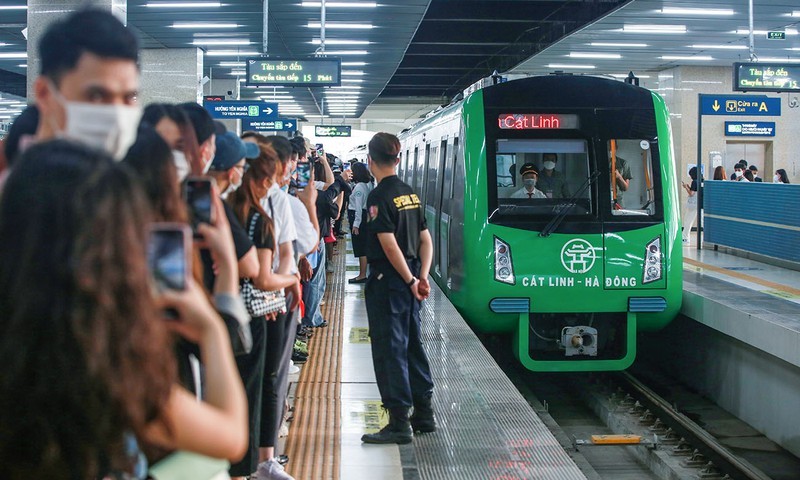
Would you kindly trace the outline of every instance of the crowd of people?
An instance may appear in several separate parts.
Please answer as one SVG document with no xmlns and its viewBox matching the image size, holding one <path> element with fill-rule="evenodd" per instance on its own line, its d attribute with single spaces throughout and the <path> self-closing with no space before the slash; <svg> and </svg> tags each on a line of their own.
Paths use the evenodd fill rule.
<svg viewBox="0 0 800 480">
<path fill-rule="evenodd" d="M 366 283 L 367 199 L 375 184 L 367 165 L 354 161 L 344 165 L 300 136 L 294 138 L 230 132 L 196 103 L 137 105 L 139 52 L 136 36 L 109 13 L 90 9 L 74 13 L 51 25 L 40 42 L 41 73 L 34 85 L 36 100 L 14 123 L 1 149 L 7 167 L 0 177 L 0 280 L 4 288 L 0 296 L 0 356 L 6 369 L 0 379 L 0 478 L 9 479 L 36 477 L 55 479 L 145 478 L 148 465 L 179 449 L 230 460 L 232 478 L 292 479 L 282 466 L 289 460 L 276 451 L 285 416 L 289 374 L 308 358 L 308 339 L 328 324 L 321 309 L 335 244 L 342 236 L 348 218 L 360 270 L 350 283 Z M 409 290 L 419 299 L 427 297 L 428 281 L 414 279 Z M 299 165 L 308 166 L 309 180 L 305 185 Z M 383 160 L 396 160 L 398 149 Z"/>
</svg>

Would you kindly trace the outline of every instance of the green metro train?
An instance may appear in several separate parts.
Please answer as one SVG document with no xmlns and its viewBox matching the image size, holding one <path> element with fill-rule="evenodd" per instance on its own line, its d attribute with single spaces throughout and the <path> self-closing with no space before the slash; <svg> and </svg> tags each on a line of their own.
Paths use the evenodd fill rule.
<svg viewBox="0 0 800 480">
<path fill-rule="evenodd" d="M 602 371 L 626 369 L 635 361 L 638 331 L 661 329 L 676 316 L 682 299 L 682 259 L 678 195 L 669 116 L 662 97 L 646 89 L 613 80 L 589 76 L 549 75 L 471 87 L 463 99 L 439 110 L 400 134 L 402 146 L 399 176 L 418 191 L 425 205 L 427 222 L 435 244 L 432 276 L 473 329 L 483 333 L 513 333 L 513 349 L 524 366 L 533 371 Z"/>
</svg>

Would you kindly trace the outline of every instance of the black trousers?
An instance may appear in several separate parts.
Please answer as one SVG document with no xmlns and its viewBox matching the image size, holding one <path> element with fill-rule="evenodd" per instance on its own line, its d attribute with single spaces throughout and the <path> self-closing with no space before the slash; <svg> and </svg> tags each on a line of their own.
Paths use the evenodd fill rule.
<svg viewBox="0 0 800 480">
<path fill-rule="evenodd" d="M 416 402 L 431 395 L 433 391 L 433 383 L 428 361 L 421 342 L 419 309 L 420 305 L 398 273 L 393 268 L 370 264 L 370 271 L 365 290 L 365 294 L 373 361 L 377 383 L 383 404 L 385 408 L 410 407 Z M 419 271 L 419 261 L 409 261 L 409 267 L 416 276 Z"/>
<path fill-rule="evenodd" d="M 289 363 L 291 359 L 292 350 L 286 348 L 290 335 L 293 340 L 296 333 L 293 312 L 280 314 L 276 320 L 267 322 L 267 336 L 266 355 L 262 393 L 262 406 L 259 447 L 274 447 L 277 443 L 278 432 L 282 419 L 282 414 L 286 393 Z M 291 296 L 287 296 L 287 308 L 292 301 Z"/>
<path fill-rule="evenodd" d="M 249 354 L 236 357 L 237 366 L 244 385 L 248 403 L 248 416 L 249 440 L 247 452 L 242 460 L 232 466 L 228 473 L 232 476 L 246 476 L 256 471 L 259 459 L 258 450 L 259 446 L 262 402 L 262 391 L 263 385 L 267 334 L 265 317 L 257 317 L 251 319 L 250 325 L 253 343 L 252 349 Z"/>
</svg>

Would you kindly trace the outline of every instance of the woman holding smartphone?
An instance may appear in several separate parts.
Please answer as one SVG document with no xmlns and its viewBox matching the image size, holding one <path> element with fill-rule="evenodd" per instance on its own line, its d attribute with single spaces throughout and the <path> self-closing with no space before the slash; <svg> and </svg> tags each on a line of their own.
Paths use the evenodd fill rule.
<svg viewBox="0 0 800 480">
<path fill-rule="evenodd" d="M 221 321 L 199 286 L 187 277 L 185 290 L 154 294 L 146 263 L 146 234 L 151 215 L 143 192 L 127 169 L 100 152 L 59 140 L 31 146 L 10 176 L 0 204 L 0 328 L 4 333 L 0 353 L 5 372 L 0 377 L 0 478 L 11 480 L 36 477 L 52 479 L 95 478 L 125 474 L 142 479 L 147 468 L 136 442 L 169 450 L 181 449 L 236 461 L 244 454 L 247 440 L 247 416 L 244 391 L 238 378 L 228 336 Z M 205 401 L 201 402 L 177 383 L 170 331 L 198 343 L 206 364 Z M 161 312 L 169 307 L 177 317 L 167 321 Z"/>
<path fill-rule="evenodd" d="M 284 314 L 253 318 L 251 322 L 254 344 L 251 356 L 238 358 L 239 371 L 245 384 L 250 404 L 250 447 L 244 460 L 231 469 L 231 476 L 243 477 L 259 469 L 259 478 L 278 478 L 282 475 L 288 476 L 275 458 L 274 449 L 277 427 L 273 428 L 275 421 L 273 412 L 274 377 L 282 362 L 283 344 L 285 323 Z M 244 174 L 241 186 L 227 198 L 244 228 L 253 234 L 252 240 L 256 247 L 260 265 L 259 276 L 251 280 L 258 290 L 272 291 L 296 287 L 299 281 L 297 276 L 280 270 L 279 266 L 283 256 L 288 255 L 294 260 L 290 243 L 281 242 L 278 228 L 286 219 L 277 217 L 279 211 L 273 207 L 269 213 L 265 208 L 261 199 L 268 197 L 268 192 L 277 186 L 276 179 L 282 172 L 282 165 L 272 148 L 258 143 L 261 152 L 258 158 L 249 160 L 249 168 Z M 268 451 L 259 453 L 258 446 L 269 445 Z M 259 455 L 265 460 L 265 468 L 258 465 Z"/>
</svg>

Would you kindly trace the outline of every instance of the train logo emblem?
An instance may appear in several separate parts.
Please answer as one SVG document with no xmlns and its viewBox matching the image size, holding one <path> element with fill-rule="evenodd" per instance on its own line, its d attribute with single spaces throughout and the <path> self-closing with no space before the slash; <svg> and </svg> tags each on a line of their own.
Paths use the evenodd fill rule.
<svg viewBox="0 0 800 480">
<path fill-rule="evenodd" d="M 584 273 L 592 269 L 596 260 L 595 248 L 588 242 L 582 239 L 574 239 L 565 244 L 561 251 L 561 262 L 565 269 L 571 273 L 576 274 Z"/>
</svg>

